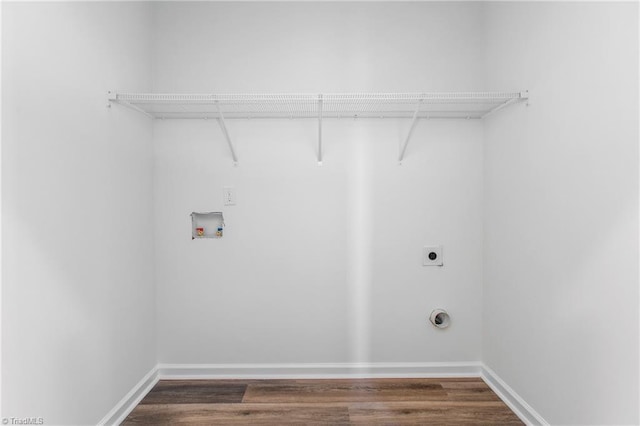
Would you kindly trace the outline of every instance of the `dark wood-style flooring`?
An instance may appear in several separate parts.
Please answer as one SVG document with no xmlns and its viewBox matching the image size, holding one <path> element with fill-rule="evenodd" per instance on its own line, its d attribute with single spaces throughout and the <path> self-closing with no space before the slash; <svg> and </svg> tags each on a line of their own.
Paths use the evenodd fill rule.
<svg viewBox="0 0 640 426">
<path fill-rule="evenodd" d="M 480 378 L 457 378 L 453 379 L 351 379 L 329 380 L 161 380 L 124 421 L 123 425 L 174 425 L 178 424 L 219 425 L 279 425 L 286 424 L 309 425 L 445 425 L 523 425 L 515 415 Z"/>
</svg>

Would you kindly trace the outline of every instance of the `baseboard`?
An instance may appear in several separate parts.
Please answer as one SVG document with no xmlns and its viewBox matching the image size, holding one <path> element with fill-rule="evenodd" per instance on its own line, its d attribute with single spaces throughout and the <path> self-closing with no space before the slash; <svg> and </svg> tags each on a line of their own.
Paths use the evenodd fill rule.
<svg viewBox="0 0 640 426">
<path fill-rule="evenodd" d="M 308 378 L 313 379 L 334 378 L 409 378 L 448 377 L 480 377 L 482 364 L 478 362 L 453 362 L 449 363 L 302 363 L 280 364 L 158 364 L 158 378 L 163 379 L 280 379 L 294 378 L 301 379 Z"/>
<path fill-rule="evenodd" d="M 120 425 L 128 415 L 147 394 L 159 380 L 158 375 L 158 367 L 154 366 L 116 405 L 97 425 Z"/>
<path fill-rule="evenodd" d="M 550 424 L 539 414 L 521 397 L 496 374 L 495 372 L 485 365 L 482 365 L 481 373 L 481 377 L 487 384 L 505 403 L 526 425 L 536 425 L 546 426 Z"/>
</svg>

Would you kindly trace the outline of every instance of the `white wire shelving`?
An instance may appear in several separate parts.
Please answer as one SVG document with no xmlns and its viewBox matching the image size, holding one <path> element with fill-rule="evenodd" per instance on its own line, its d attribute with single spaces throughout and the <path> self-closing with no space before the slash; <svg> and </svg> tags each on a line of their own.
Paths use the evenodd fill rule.
<svg viewBox="0 0 640 426">
<path fill-rule="evenodd" d="M 230 119 L 249 119 L 253 118 L 268 119 L 318 119 L 318 137 L 317 160 L 322 163 L 322 120 L 346 118 L 381 118 L 410 119 L 411 123 L 406 138 L 401 146 L 398 161 L 402 162 L 413 131 L 419 119 L 482 119 L 509 105 L 528 99 L 528 92 L 439 92 L 417 93 L 339 93 L 317 94 L 284 93 L 272 94 L 165 94 L 108 92 L 108 102 L 124 105 L 155 119 L 213 119 L 218 120 L 229 147 L 234 163 L 239 161 L 225 122 Z"/>
</svg>

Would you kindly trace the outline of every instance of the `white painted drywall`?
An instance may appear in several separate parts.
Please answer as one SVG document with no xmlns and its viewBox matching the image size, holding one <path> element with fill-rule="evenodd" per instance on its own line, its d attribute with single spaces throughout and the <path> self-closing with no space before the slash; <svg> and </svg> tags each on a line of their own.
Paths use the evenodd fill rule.
<svg viewBox="0 0 640 426">
<path fill-rule="evenodd" d="M 3 3 L 2 38 L 2 195 L 3 199 L 2 356 L 3 417 L 42 417 L 46 424 L 96 424 L 155 364 L 153 260 L 151 124 L 127 110 L 106 108 L 106 90 L 150 90 L 151 5 L 140 3 Z"/>
<path fill-rule="evenodd" d="M 235 168 L 217 123 L 210 121 L 157 121 L 154 126 L 156 247 L 159 361 L 165 363 L 245 363 L 478 361 L 480 356 L 481 276 L 482 128 L 480 122 L 421 121 L 412 139 L 404 166 L 397 165 L 399 143 L 408 131 L 409 121 L 347 120 L 324 122 L 324 166 L 318 167 L 315 160 L 317 121 L 234 121 L 227 123 L 241 163 Z M 482 84 L 480 4 L 399 3 L 273 3 L 269 4 L 183 3 L 156 3 L 155 12 L 154 92 L 293 92 L 474 90 Z M 223 240 L 190 240 L 190 212 L 223 210 L 227 226 Z M 445 246 L 444 268 L 421 266 L 422 246 L 435 244 Z M 453 325 L 444 332 L 426 323 L 430 311 L 438 306 L 450 310 Z M 236 187 L 237 206 L 222 206 L 222 187 Z"/>
<path fill-rule="evenodd" d="M 483 360 L 551 424 L 638 424 L 638 18 L 637 3 L 515 3 L 488 4 L 486 11 L 488 89 L 527 88 L 532 92 L 531 106 L 507 109 L 485 121 L 484 182 L 484 287 Z"/>
</svg>

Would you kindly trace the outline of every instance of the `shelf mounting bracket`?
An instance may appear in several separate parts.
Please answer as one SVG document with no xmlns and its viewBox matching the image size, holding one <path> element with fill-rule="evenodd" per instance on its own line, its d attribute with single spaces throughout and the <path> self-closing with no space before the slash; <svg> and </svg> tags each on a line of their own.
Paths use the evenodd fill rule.
<svg viewBox="0 0 640 426">
<path fill-rule="evenodd" d="M 318 165 L 322 165 L 323 158 L 322 145 L 322 129 L 323 107 L 323 99 L 320 93 L 318 103 L 318 148 L 317 155 Z"/>
<path fill-rule="evenodd" d="M 141 113 L 152 119 L 156 118 L 151 114 L 145 111 L 141 108 L 126 101 L 120 100 L 116 101 L 125 106 Z"/>
<path fill-rule="evenodd" d="M 219 124 L 227 142 L 234 162 L 234 166 L 238 166 L 238 161 L 234 146 L 229 135 L 226 125 L 225 121 L 224 116 L 221 110 L 218 101 L 215 102 L 217 108 L 219 117 L 218 120 Z"/>
<path fill-rule="evenodd" d="M 413 115 L 412 120 L 409 131 L 403 144 L 400 152 L 398 161 L 401 166 L 406 150 L 408 144 L 415 128 L 422 103 L 422 98 L 418 103 L 418 104 Z"/>
<path fill-rule="evenodd" d="M 483 115 L 482 114 L 481 119 L 483 119 L 508 106 L 516 102 L 523 101 L 528 101 L 528 91 L 524 91 L 526 92 L 520 92 L 519 97 L 512 98 L 498 105 L 487 112 Z"/>
<path fill-rule="evenodd" d="M 481 119 L 483 119 L 506 107 L 516 102 L 522 100 L 518 98 L 512 98 L 498 105 L 487 112 L 483 115 L 482 114 Z"/>
<path fill-rule="evenodd" d="M 116 92 L 108 91 L 107 94 L 107 107 L 110 108 L 112 103 L 117 103 L 136 111 L 143 114 L 149 118 L 154 119 L 155 117 L 151 114 L 141 108 L 126 101 L 118 98 Z"/>
</svg>

